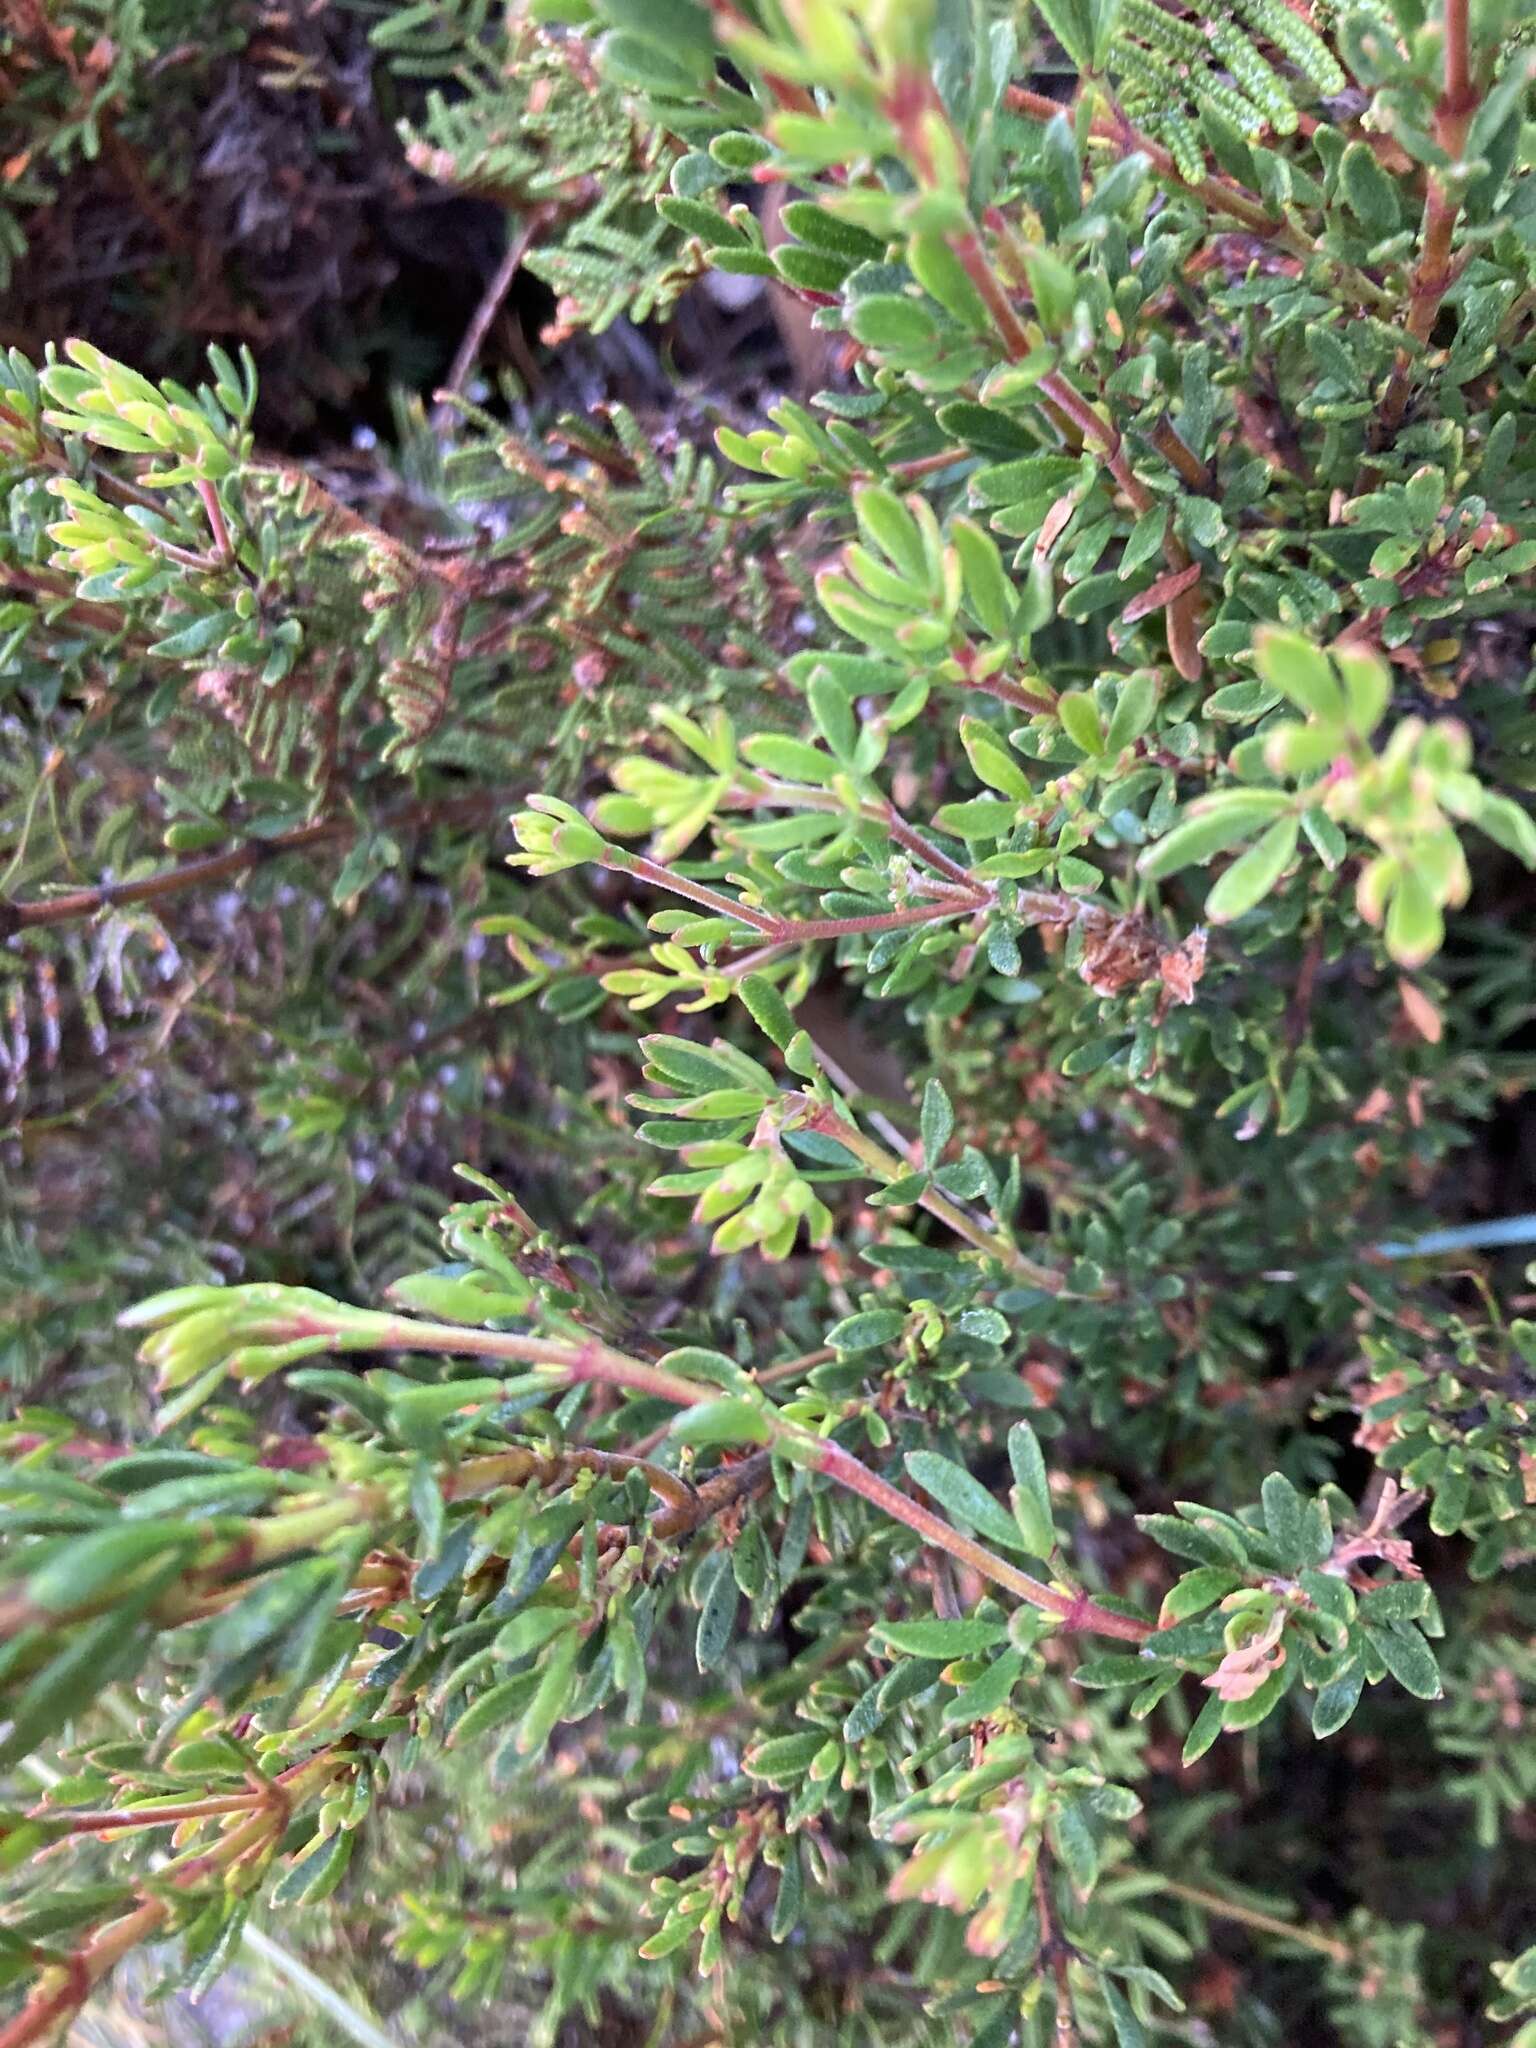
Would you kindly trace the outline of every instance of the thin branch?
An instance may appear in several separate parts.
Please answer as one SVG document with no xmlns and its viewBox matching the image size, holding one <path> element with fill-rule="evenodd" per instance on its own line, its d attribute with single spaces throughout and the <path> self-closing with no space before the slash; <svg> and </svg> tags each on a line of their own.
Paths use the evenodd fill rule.
<svg viewBox="0 0 1536 2048">
<path fill-rule="evenodd" d="M 650 1525 L 650 1533 L 658 1539 L 673 1540 L 692 1534 L 714 1517 L 768 1486 L 771 1478 L 772 1454 L 768 1451 L 759 1451 L 737 1463 L 724 1467 L 699 1487 L 688 1502 L 654 1515 Z"/>
<path fill-rule="evenodd" d="M 235 550 L 215 484 L 201 479 L 195 486 L 207 517 L 214 542 L 216 564 L 234 560 Z"/>
<path fill-rule="evenodd" d="M 1062 1275 L 1033 1261 L 1009 1241 L 976 1220 L 930 1184 L 915 1200 L 962 1239 L 1029 1285 L 1051 1293 L 1062 1293 Z M 832 1137 L 863 1163 L 881 1181 L 890 1185 L 913 1171 L 910 1161 L 887 1151 L 839 1114 L 830 1104 L 814 1106 L 804 1128 Z"/>
<path fill-rule="evenodd" d="M 153 1827 L 179 1825 L 187 1821 L 248 1811 L 262 1802 L 260 1793 L 248 1792 L 236 1794 L 218 1795 L 199 1800 L 113 1809 L 57 1810 L 45 1804 L 30 1809 L 28 1818 L 50 1821 L 53 1833 L 66 1835 L 119 1833 Z"/>
<path fill-rule="evenodd" d="M 884 1480 L 830 1438 L 822 1438 L 808 1459 L 812 1468 L 862 1498 L 962 1564 L 1031 1605 L 1059 1617 L 1063 1627 L 1139 1643 L 1152 1633 L 1151 1623 L 1103 1607 L 1080 1592 L 1071 1594 L 1044 1584 L 957 1531 Z"/>
<path fill-rule="evenodd" d="M 1144 155 L 1160 176 L 1201 200 L 1210 211 L 1226 215 L 1255 237 L 1272 240 L 1296 256 L 1306 258 L 1315 254 L 1315 240 L 1304 228 L 1288 217 L 1274 217 L 1261 197 L 1224 174 L 1210 174 L 1192 182 L 1183 177 L 1170 151 L 1137 127 L 1099 79 L 1095 88 L 1108 105 L 1109 113 L 1094 114 L 1089 134 L 1113 145 L 1119 156 Z M 1335 265 L 1338 276 L 1360 302 L 1388 312 L 1395 305 L 1391 293 L 1353 265 Z M 1062 114 L 1071 114 L 1072 108 L 1021 87 L 1009 86 L 1006 103 L 1013 110 L 1046 122 Z"/>
<path fill-rule="evenodd" d="M 489 329 L 498 314 L 534 241 L 559 210 L 552 205 L 534 207 L 511 240 L 465 331 L 443 386 L 435 393 L 436 405 L 431 423 L 436 431 L 442 432 L 455 416 L 451 400 L 461 392 L 477 361 Z"/>
<path fill-rule="evenodd" d="M 593 1341 L 578 1345 L 512 1333 L 414 1321 L 408 1317 L 338 1308 L 334 1323 L 307 1308 L 293 1314 L 288 1335 L 328 1338 L 339 1351 L 397 1350 L 472 1355 L 547 1367 L 567 1381 L 605 1384 L 656 1397 L 684 1408 L 721 1400 L 723 1391 L 714 1384 L 694 1382 Z M 1056 1617 L 1064 1627 L 1140 1643 L 1153 1632 L 1151 1622 L 1103 1607 L 1084 1594 L 1046 1585 L 957 1530 L 889 1484 L 829 1438 L 818 1437 L 764 1401 L 757 1411 L 768 1444 L 794 1463 L 818 1472 L 855 1493 L 982 1577 Z M 358 1519 L 357 1497 L 380 1490 L 357 1488 L 349 1499 L 329 1502 L 308 1512 L 316 1530 L 327 1513 L 337 1527 Z M 254 1541 L 245 1539 L 245 1562 L 265 1561 L 270 1544 L 254 1559 Z M 302 1516 L 293 1514 L 280 1518 L 292 1527 Z M 1 2037 L 0 2048 L 16 2048 Z"/>
<path fill-rule="evenodd" d="M 1349 1943 L 1308 1927 L 1295 1925 L 1278 1916 L 1244 1904 L 1233 1898 L 1156 1873 L 1157 1880 L 1163 1890 L 1211 1915 L 1286 1939 L 1340 1963 L 1348 1962 L 1355 1952 Z"/>
<path fill-rule="evenodd" d="M 268 839 L 249 839 L 220 853 L 208 855 L 133 881 L 100 884 L 22 903 L 0 898 L 0 940 L 20 932 L 95 916 L 101 911 L 138 903 L 156 903 L 184 891 L 222 881 L 284 855 L 332 840 L 355 836 L 359 827 L 351 815 L 324 818 Z M 409 829 L 421 824 L 487 821 L 501 810 L 505 800 L 482 794 L 438 803 L 420 802 L 380 820 L 383 830 Z"/>
<path fill-rule="evenodd" d="M 629 874 L 665 891 L 682 897 L 717 915 L 748 925 L 771 942 L 778 943 L 780 921 L 703 884 L 677 874 L 674 870 L 647 857 L 609 847 L 599 864 L 614 871 Z"/>
<path fill-rule="evenodd" d="M 964 885 L 970 893 L 964 902 L 944 901 L 910 905 L 893 910 L 843 918 L 795 919 L 764 911 L 679 874 L 662 863 L 624 851 L 609 849 L 600 864 L 617 872 L 627 873 L 686 899 L 715 914 L 747 925 L 770 947 L 873 934 L 925 924 L 978 911 L 990 902 L 990 892 L 966 877 Z"/>
<path fill-rule="evenodd" d="M 1153 510 L 1157 502 L 1151 492 L 1135 475 L 1125 455 L 1122 435 L 1112 421 L 1101 417 L 1063 374 L 1051 370 L 1037 380 L 1038 396 L 1073 427 L 1083 440 L 1098 447 L 1119 489 L 1139 517 Z M 986 306 L 1009 359 L 1021 362 L 1030 352 L 1028 336 L 973 227 L 950 237 L 951 247 Z M 1198 643 L 1200 591 L 1198 581 L 1169 602 L 1164 615 L 1168 647 L 1176 670 L 1185 681 L 1197 681 L 1204 670 Z M 1170 571 L 1181 572 L 1191 565 L 1191 556 L 1169 525 L 1162 549 Z"/>
<path fill-rule="evenodd" d="M 154 1878 L 157 1893 L 105 1927 L 65 1961 L 47 1969 L 20 2012 L 0 2032 L 0 2048 L 29 2048 L 54 2039 L 87 2001 L 93 1990 L 131 1949 L 152 1938 L 174 1917 L 174 1889 L 189 1889 L 277 1843 L 297 1806 L 310 1800 L 347 1767 L 347 1757 L 338 1750 L 326 1750 L 277 1776 L 268 1789 L 277 1796 L 211 1846 L 165 1864 Z"/>
<path fill-rule="evenodd" d="M 1420 350 L 1428 343 L 1443 299 L 1454 277 L 1452 247 L 1460 206 L 1434 170 L 1428 171 L 1419 257 L 1412 276 L 1404 329 Z M 1480 97 L 1472 79 L 1469 0 L 1444 0 L 1444 90 L 1435 110 L 1434 137 L 1454 168 L 1461 162 Z M 1398 352 L 1383 401 L 1375 439 L 1381 445 L 1395 432 L 1407 408 L 1415 352 L 1405 348 Z"/>
<path fill-rule="evenodd" d="M 1033 1880 L 1033 1888 L 1040 1925 L 1040 1955 L 1052 1972 L 1056 1994 L 1054 2035 L 1054 2048 L 1079 2048 L 1079 2037 L 1070 1980 L 1070 1962 L 1076 1951 L 1060 1930 L 1052 1902 L 1047 1867 L 1048 1853 L 1043 1845 L 1036 1858 Z"/>
</svg>

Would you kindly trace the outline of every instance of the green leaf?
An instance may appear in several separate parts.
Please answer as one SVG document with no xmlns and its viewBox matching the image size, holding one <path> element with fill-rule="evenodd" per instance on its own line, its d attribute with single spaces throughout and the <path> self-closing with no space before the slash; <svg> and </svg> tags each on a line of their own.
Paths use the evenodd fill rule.
<svg viewBox="0 0 1536 2048">
<path fill-rule="evenodd" d="M 999 642 L 1011 640 L 1016 607 L 1015 594 L 1003 566 L 1000 551 L 991 536 L 969 518 L 957 517 L 950 526 L 950 539 L 960 559 L 965 601 L 986 633 Z"/>
<path fill-rule="evenodd" d="M 1266 1529 L 1286 1571 L 1296 1571 L 1312 1560 L 1304 1554 L 1302 1540 L 1304 1503 L 1302 1497 L 1282 1473 L 1269 1473 L 1261 1484 L 1261 1495 Z"/>
<path fill-rule="evenodd" d="M 1026 801 L 1031 795 L 1031 786 L 1021 766 L 990 727 L 977 718 L 961 718 L 959 729 L 961 740 L 977 778 L 989 787 L 1017 801 Z"/>
<path fill-rule="evenodd" d="M 1312 1731 L 1317 1738 L 1324 1739 L 1344 1726 L 1355 1712 L 1364 1684 L 1364 1674 L 1359 1662 L 1353 1662 L 1346 1671 L 1323 1686 L 1317 1694 L 1312 1713 Z"/>
<path fill-rule="evenodd" d="M 505 1269 L 495 1279 L 480 1270 L 458 1275 L 429 1271 L 407 1275 L 389 1284 L 388 1299 L 429 1318 L 481 1328 L 493 1320 L 519 1315 L 533 1295 L 531 1285 L 514 1292 Z"/>
<path fill-rule="evenodd" d="M 1041 1448 L 1034 1431 L 1026 1421 L 1019 1421 L 1008 1431 L 1008 1450 L 1016 1485 L 1012 1500 L 1013 1511 L 1026 1550 L 1035 1557 L 1049 1559 L 1057 1544 L 1048 1476 Z"/>
<path fill-rule="evenodd" d="M 410 1505 L 419 1529 L 422 1553 L 429 1557 L 434 1556 L 441 1548 L 446 1526 L 446 1509 L 442 1493 L 432 1467 L 424 1458 L 416 1463 L 411 1475 L 409 1490 Z"/>
<path fill-rule="evenodd" d="M 756 1024 L 780 1051 L 785 1051 L 796 1033 L 793 1015 L 776 986 L 761 975 L 749 974 L 738 985 L 738 993 Z"/>
<path fill-rule="evenodd" d="M 895 493 L 882 485 L 867 485 L 853 492 L 853 505 L 860 532 L 866 542 L 882 554 L 918 588 L 926 587 L 930 579 L 930 569 L 921 531 L 913 514 Z"/>
<path fill-rule="evenodd" d="M 957 1618 L 878 1623 L 875 1632 L 888 1648 L 906 1656 L 947 1661 L 980 1654 L 1005 1645 L 1008 1639 L 1006 1626 L 973 1618 Z"/>
<path fill-rule="evenodd" d="M 951 833 L 968 841 L 983 841 L 1001 838 L 1012 830 L 1016 817 L 1015 805 L 998 799 L 979 798 L 942 806 L 933 820 L 940 830 Z"/>
<path fill-rule="evenodd" d="M 1147 730 L 1155 713 L 1159 692 L 1159 678 L 1155 670 L 1139 669 L 1128 676 L 1121 685 L 1105 738 L 1104 751 L 1113 757 L 1129 746 Z"/>
<path fill-rule="evenodd" d="M 1340 188 L 1347 205 L 1373 240 L 1382 240 L 1396 232 L 1401 220 L 1396 183 L 1381 166 L 1373 150 L 1365 142 L 1353 141 L 1345 148 L 1340 164 L 1339 176 Z"/>
<path fill-rule="evenodd" d="M 1048 1813 L 1047 1830 L 1051 1845 L 1078 1891 L 1088 1893 L 1096 1882 L 1099 1871 L 1098 1845 L 1092 1828 L 1079 1802 L 1074 1799 L 1063 1799 Z"/>
<path fill-rule="evenodd" d="M 706 1401 L 681 1410 L 670 1426 L 669 1434 L 674 1442 L 694 1445 L 766 1442 L 772 1437 L 772 1424 L 761 1403 L 744 1398 L 731 1397 Z"/>
<path fill-rule="evenodd" d="M 141 1609 L 146 1602 L 142 1595 L 138 1603 L 122 1604 L 75 1631 L 64 1644 L 23 1686 L 18 1696 L 6 1700 L 10 1726 L 0 1738 L 0 1766 L 10 1766 L 29 1754 L 87 1707 L 110 1683 L 132 1677 L 150 1654 L 151 1632 L 139 1626 L 135 1605 Z M 162 1571 L 160 1583 L 168 1583 L 170 1574 Z"/>
<path fill-rule="evenodd" d="M 1438 1700 L 1444 1695 L 1436 1658 L 1422 1636 L 1411 1626 L 1377 1628 L 1366 1622 L 1364 1632 L 1392 1676 L 1409 1692 L 1421 1700 Z"/>
<path fill-rule="evenodd" d="M 930 1078 L 925 1086 L 920 1115 L 920 1133 L 925 1167 L 931 1170 L 938 1162 L 954 1130 L 954 1113 L 947 1094 L 942 1085 L 936 1078 Z"/>
<path fill-rule="evenodd" d="M 751 1776 L 773 1785 L 788 1785 L 800 1780 L 823 1746 L 824 1731 L 816 1730 L 769 1739 L 756 1744 L 745 1753 L 741 1766 Z"/>
<path fill-rule="evenodd" d="M 1220 877 L 1206 898 L 1205 915 L 1214 923 L 1231 922 L 1256 906 L 1274 888 L 1295 853 L 1301 828 L 1296 817 L 1283 817 L 1269 827 L 1255 845 L 1249 849 Z"/>
<path fill-rule="evenodd" d="M 864 1311 L 843 1319 L 827 1331 L 827 1343 L 843 1355 L 875 1349 L 894 1342 L 901 1336 L 906 1326 L 906 1318 L 901 1312 L 890 1310 Z"/>
<path fill-rule="evenodd" d="M 570 1702 L 576 1687 L 576 1663 L 582 1647 L 582 1637 L 575 1628 L 556 1640 L 543 1668 L 539 1684 L 520 1722 L 515 1739 L 516 1750 L 523 1756 L 532 1756 L 540 1751 Z"/>
<path fill-rule="evenodd" d="M 1298 633 L 1276 627 L 1262 627 L 1254 635 L 1254 660 L 1260 676 L 1297 706 L 1317 718 L 1332 722 L 1342 721 L 1345 714 L 1345 700 L 1328 657 Z"/>
<path fill-rule="evenodd" d="M 803 1904 L 803 1865 L 798 1841 L 791 1838 L 780 1872 L 779 1884 L 770 1929 L 770 1938 L 776 1945 L 788 1939 L 800 1920 Z"/>
<path fill-rule="evenodd" d="M 1483 790 L 1474 820 L 1481 830 L 1530 868 L 1536 868 L 1536 819 L 1515 799 Z"/>
<path fill-rule="evenodd" d="M 1015 1521 L 967 1470 L 936 1453 L 920 1451 L 906 1454 L 905 1463 L 907 1473 L 951 1514 L 969 1525 L 983 1540 L 1017 1551 L 1026 1549 Z"/>
<path fill-rule="evenodd" d="M 151 1525 L 121 1523 L 87 1534 L 67 1544 L 28 1577 L 25 1599 L 29 1605 L 44 1612 L 61 1615 L 84 1608 L 108 1590 L 124 1590 L 145 1567 L 167 1553 L 189 1549 L 198 1540 L 195 1527 L 185 1522 Z"/>
<path fill-rule="evenodd" d="M 511 1662 L 534 1653 L 564 1629 L 572 1625 L 574 1618 L 570 1609 L 562 1606 L 529 1606 L 506 1622 L 491 1641 L 493 1656 L 504 1662 Z"/>
<path fill-rule="evenodd" d="M 1440 908 L 1418 871 L 1406 867 L 1399 877 L 1392 896 L 1385 923 L 1386 948 L 1393 959 L 1406 966 L 1420 965 L 1437 952 L 1444 938 L 1444 921 Z"/>
<path fill-rule="evenodd" d="M 657 211 L 672 225 L 684 234 L 697 238 L 710 248 L 740 245 L 744 242 L 744 235 L 716 209 L 698 200 L 667 194 L 656 200 Z"/>
<path fill-rule="evenodd" d="M 809 743 L 781 734 L 757 734 L 742 743 L 742 755 L 755 767 L 772 776 L 821 786 L 829 783 L 837 772 L 837 764 L 833 758 Z"/>
<path fill-rule="evenodd" d="M 1109 1689 L 1143 1684 L 1159 1670 L 1155 1660 L 1128 1652 L 1113 1654 L 1094 1659 L 1079 1667 L 1072 1675 L 1075 1684 L 1092 1689 Z"/>
<path fill-rule="evenodd" d="M 272 1903 L 279 1906 L 317 1902 L 329 1896 L 339 1885 L 349 1864 L 356 1835 L 354 1831 L 339 1831 L 320 1843 L 288 1870 L 271 1892 Z"/>
<path fill-rule="evenodd" d="M 1099 1986 L 1114 2029 L 1116 2048 L 1147 2048 L 1147 2033 L 1126 1998 L 1102 1971 L 1099 1976 Z"/>
<path fill-rule="evenodd" d="M 1094 22 L 1088 0 L 1036 0 L 1040 15 L 1066 53 L 1074 70 L 1087 75 L 1094 67 Z"/>
<path fill-rule="evenodd" d="M 1159 1616 L 1159 1627 L 1166 1627 L 1197 1614 L 1223 1599 L 1244 1583 L 1242 1574 L 1225 1566 L 1203 1565 L 1181 1577 L 1166 1595 Z"/>
<path fill-rule="evenodd" d="M 1066 691 L 1057 699 L 1057 711 L 1063 729 L 1084 754 L 1095 759 L 1105 751 L 1106 734 L 1093 700 L 1086 692 Z"/>
<path fill-rule="evenodd" d="M 938 339 L 938 328 L 933 315 L 917 301 L 892 294 L 872 294 L 853 301 L 848 313 L 848 329 L 855 339 L 878 351 L 925 354 L 934 349 Z"/>
<path fill-rule="evenodd" d="M 710 1671 L 718 1666 L 728 1648 L 735 1624 L 738 1605 L 738 1590 L 728 1555 L 717 1553 L 707 1561 L 711 1568 L 700 1610 L 695 1639 L 696 1662 L 701 1673 Z"/>
<path fill-rule="evenodd" d="M 1213 1692 L 1205 1703 L 1191 1728 L 1183 1748 L 1181 1761 L 1186 1766 L 1196 1761 L 1210 1748 L 1222 1731 L 1224 1702 Z"/>
<path fill-rule="evenodd" d="M 1281 790 L 1241 789 L 1220 792 L 1197 801 L 1165 836 L 1142 854 L 1137 863 L 1140 872 L 1152 879 L 1164 879 L 1189 866 L 1203 864 L 1219 853 L 1247 838 L 1289 810 L 1293 799 Z"/>
<path fill-rule="evenodd" d="M 907 262 L 914 276 L 925 291 L 964 326 L 977 333 L 986 333 L 990 327 L 990 316 L 985 302 L 947 240 L 935 230 L 913 235 L 907 245 Z"/>
</svg>

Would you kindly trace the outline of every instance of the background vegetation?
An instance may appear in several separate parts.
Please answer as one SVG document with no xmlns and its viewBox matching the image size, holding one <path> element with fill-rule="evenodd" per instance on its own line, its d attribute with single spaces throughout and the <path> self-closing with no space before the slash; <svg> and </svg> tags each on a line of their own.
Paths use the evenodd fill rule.
<svg viewBox="0 0 1536 2048">
<path fill-rule="evenodd" d="M 575 2043 L 1333 2043 L 1378 2048 L 1536 2040 L 1529 1862 L 1536 1678 L 1531 976 L 1536 199 L 1525 0 L 1193 7 L 1148 0 L 547 0 L 547 4 L 14 0 L 0 9 L 0 1374 L 7 1386 L 0 1607 L 0 2038 Z"/>
</svg>

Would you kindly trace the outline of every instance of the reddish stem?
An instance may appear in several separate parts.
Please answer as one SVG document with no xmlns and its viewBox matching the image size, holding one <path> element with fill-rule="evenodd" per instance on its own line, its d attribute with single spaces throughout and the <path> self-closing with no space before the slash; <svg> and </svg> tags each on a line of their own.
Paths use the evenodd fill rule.
<svg viewBox="0 0 1536 2048">
<path fill-rule="evenodd" d="M 600 864 L 615 871 L 631 874 L 666 891 L 683 897 L 714 913 L 748 925 L 771 941 L 777 942 L 781 936 L 782 921 L 711 888 L 679 875 L 669 867 L 640 855 L 609 849 Z"/>
<path fill-rule="evenodd" d="M 1412 276 L 1404 330 L 1421 348 L 1428 343 L 1443 299 L 1454 277 L 1453 240 L 1461 203 L 1449 194 L 1433 170 L 1427 177 L 1419 257 Z M 1434 139 L 1455 166 L 1462 159 L 1479 96 L 1472 77 L 1469 0 L 1445 0 L 1444 31 L 1444 90 L 1435 110 Z M 1407 407 L 1414 353 L 1408 349 L 1399 350 L 1383 401 L 1376 439 L 1380 444 L 1399 426 Z"/>
<path fill-rule="evenodd" d="M 31 1810 L 28 1818 L 49 1820 L 56 1833 L 70 1835 L 127 1831 L 163 1825 L 178 1825 L 187 1821 L 249 1810 L 259 1803 L 259 1795 L 247 1793 L 212 1796 L 205 1799 L 155 1807 L 56 1812 L 45 1804 Z"/>
<path fill-rule="evenodd" d="M 93 916 L 104 909 L 159 900 L 191 888 L 227 879 L 265 861 L 356 832 L 355 820 L 349 816 L 322 819 L 269 839 L 249 840 L 226 851 L 196 859 L 133 881 L 103 884 L 19 904 L 0 897 L 0 940 L 22 931 Z M 480 795 L 439 804 L 414 804 L 384 820 L 388 829 L 397 830 L 432 822 L 465 822 L 486 818 L 501 807 L 493 798 Z"/>
<path fill-rule="evenodd" d="M 1065 1627 L 1140 1643 L 1153 1633 L 1152 1623 L 1107 1609 L 1081 1593 L 1070 1594 L 1044 1584 L 968 1538 L 890 1484 L 830 1439 L 821 1439 L 814 1455 L 814 1468 L 921 1536 L 924 1542 L 943 1551 L 987 1579 L 1039 1609 L 1057 1616 Z"/>
<path fill-rule="evenodd" d="M 216 556 L 219 561 L 226 562 L 233 559 L 235 551 L 215 483 L 200 479 L 195 487 L 204 509 L 213 536 Z"/>
<path fill-rule="evenodd" d="M 877 933 L 919 925 L 978 911 L 986 906 L 987 896 L 973 887 L 970 900 L 964 903 L 942 902 L 909 906 L 887 912 L 843 918 L 780 921 L 768 935 L 777 943 L 798 943 Z"/>
<path fill-rule="evenodd" d="M 885 805 L 885 818 L 894 839 L 902 846 L 959 886 L 976 891 L 978 886 L 970 872 L 925 838 L 900 815 L 888 800 Z"/>
</svg>

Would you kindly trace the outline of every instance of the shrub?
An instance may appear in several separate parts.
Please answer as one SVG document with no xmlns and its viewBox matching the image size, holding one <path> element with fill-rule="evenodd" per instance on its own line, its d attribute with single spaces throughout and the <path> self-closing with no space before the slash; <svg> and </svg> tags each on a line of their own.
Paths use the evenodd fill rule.
<svg viewBox="0 0 1536 2048">
<path fill-rule="evenodd" d="M 404 130 L 415 168 L 509 207 L 510 253 L 555 286 L 560 338 L 663 312 L 705 270 L 771 281 L 829 342 L 829 388 L 718 424 L 717 453 L 634 414 L 508 420 L 450 393 L 435 425 L 402 406 L 397 507 L 376 523 L 339 485 L 261 447 L 255 363 L 215 345 L 199 387 L 148 377 L 80 339 L 4 367 L 7 941 L 16 1155 L 69 1185 L 17 1192 L 8 1370 L 38 1395 L 7 1431 L 4 1664 L 9 2048 L 55 2036 L 133 1945 L 175 1934 L 188 1984 L 217 1977 L 257 1908 L 353 1926 L 462 2000 L 514 1999 L 533 2038 L 1006 2043 L 1331 2039 L 1376 2048 L 1441 2040 L 1536 2011 L 1517 1907 L 1531 1744 L 1536 1338 L 1516 1276 L 1466 1254 L 1530 1238 L 1529 1220 L 1431 1230 L 1471 1209 L 1466 1148 L 1528 1080 L 1529 961 L 1499 919 L 1530 904 L 1533 256 L 1525 10 L 1243 3 L 1219 21 L 1139 0 L 1042 0 L 1037 15 L 955 0 L 566 0 L 494 23 L 482 5 L 384 11 L 373 61 L 435 80 Z M 154 1436 L 122 1377 L 113 1313 L 155 1381 Z M 424 1783 L 458 1837 L 398 1825 Z M 784 189 L 771 248 L 752 194 Z"/>
</svg>

